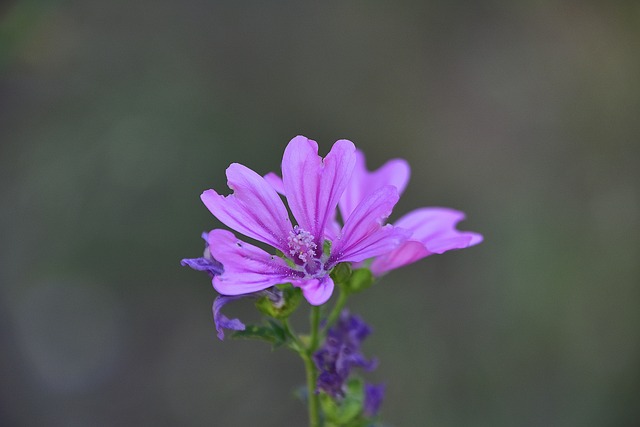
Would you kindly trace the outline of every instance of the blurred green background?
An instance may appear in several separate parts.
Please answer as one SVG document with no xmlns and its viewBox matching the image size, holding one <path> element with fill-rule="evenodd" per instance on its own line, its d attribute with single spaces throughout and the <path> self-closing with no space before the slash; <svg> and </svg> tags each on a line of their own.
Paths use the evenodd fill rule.
<svg viewBox="0 0 640 427">
<path fill-rule="evenodd" d="M 393 217 L 420 206 L 451 206 L 469 214 L 460 228 L 484 233 L 485 243 L 474 248 L 432 257 L 393 273 L 349 305 L 375 327 L 365 351 L 381 358 L 380 368 L 367 378 L 388 384 L 383 417 L 392 426 L 638 426 L 640 419 L 640 5 L 637 1 L 519 1 L 295 2 L 24 0 L 0 5 L 0 426 L 302 426 L 306 409 L 290 395 L 303 380 L 302 363 L 286 351 L 273 352 L 260 342 L 216 340 L 210 308 L 215 295 L 206 276 L 178 266 L 181 258 L 201 255 L 200 232 L 220 226 L 198 199 L 207 187 L 226 192 L 225 167 L 236 161 L 263 173 L 278 169 L 285 144 L 298 133 L 319 141 L 323 155 L 337 138 L 349 138 L 366 153 L 371 168 L 392 157 L 404 157 L 412 164 L 412 180 Z M 230 305 L 228 313 L 252 322 L 259 319 L 249 301 Z"/>
</svg>

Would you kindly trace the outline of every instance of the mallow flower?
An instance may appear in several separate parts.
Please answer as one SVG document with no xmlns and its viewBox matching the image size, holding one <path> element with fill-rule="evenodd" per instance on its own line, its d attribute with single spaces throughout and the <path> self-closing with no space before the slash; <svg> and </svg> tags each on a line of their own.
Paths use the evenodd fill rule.
<svg viewBox="0 0 640 427">
<path fill-rule="evenodd" d="M 396 268 L 412 263 L 430 255 L 443 253 L 450 250 L 466 248 L 481 243 L 484 237 L 477 233 L 457 230 L 456 225 L 466 217 L 464 213 L 453 209 L 441 207 L 423 207 L 410 212 L 393 223 L 395 227 L 405 229 L 410 232 L 410 237 L 395 249 L 373 259 L 370 265 L 371 271 L 378 276 Z M 407 162 L 401 159 L 392 159 L 373 172 L 369 172 L 366 167 L 365 156 L 361 151 L 357 149 L 354 173 L 339 202 L 339 208 L 342 218 L 347 218 L 352 214 L 359 203 L 380 188 L 390 185 L 394 186 L 401 195 L 408 183 L 410 175 L 410 168 Z"/>
<path fill-rule="evenodd" d="M 213 286 L 220 294 L 229 296 L 253 293 L 281 283 L 290 283 L 302 289 L 304 297 L 313 305 L 324 304 L 332 294 L 334 284 L 329 274 L 334 266 L 342 262 L 356 263 L 392 252 L 412 234 L 404 229 L 384 224 L 399 198 L 397 186 L 382 185 L 361 198 L 345 220 L 343 228 L 336 228 L 334 218 L 338 203 L 352 177 L 356 163 L 356 151 L 352 141 L 338 140 L 324 159 L 319 156 L 317 143 L 302 136 L 296 136 L 286 147 L 282 162 L 282 188 L 295 223 L 291 221 L 287 208 L 273 186 L 253 170 L 236 163 L 230 165 L 226 172 L 229 188 L 234 192 L 226 197 L 211 189 L 201 195 L 202 201 L 214 216 L 228 227 L 248 237 L 271 246 L 279 252 L 274 255 L 252 244 L 239 239 L 232 232 L 222 229 L 211 230 L 208 235 L 208 246 L 212 257 L 223 265 L 223 271 L 213 276 Z"/>
</svg>

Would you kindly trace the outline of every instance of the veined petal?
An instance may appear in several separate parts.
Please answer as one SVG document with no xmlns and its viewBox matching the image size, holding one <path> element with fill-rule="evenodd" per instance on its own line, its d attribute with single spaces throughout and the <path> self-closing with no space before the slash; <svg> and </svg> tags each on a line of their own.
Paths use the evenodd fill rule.
<svg viewBox="0 0 640 427">
<path fill-rule="evenodd" d="M 370 173 L 366 167 L 365 157 L 362 151 L 356 150 L 356 162 L 353 175 L 340 200 L 339 206 L 342 217 L 345 221 L 362 201 L 373 192 L 386 185 L 392 185 L 397 188 L 399 196 L 403 193 L 408 183 L 410 175 L 410 168 L 408 163 L 403 159 L 391 159 L 378 169 Z"/>
<path fill-rule="evenodd" d="M 348 183 L 353 171 L 355 160 L 355 147 L 350 141 L 340 140 L 335 143 L 327 156 L 323 159 L 319 156 L 317 143 L 302 136 L 298 136 L 291 140 L 285 150 L 282 163 L 284 189 L 290 208 L 300 227 L 312 234 L 318 247 L 322 246 L 325 227 L 328 221 L 332 219 L 339 199 Z"/>
<path fill-rule="evenodd" d="M 331 241 L 333 241 L 339 236 L 341 229 L 340 223 L 336 220 L 336 215 L 334 214 L 333 218 L 327 221 L 325 228 L 325 237 Z M 287 196 L 284 192 L 284 185 L 282 179 L 276 173 L 271 172 L 264 176 L 265 180 L 279 193 L 284 196 Z"/>
<path fill-rule="evenodd" d="M 421 242 L 413 241 L 405 241 L 397 248 L 387 254 L 377 257 L 371 264 L 370 269 L 375 276 L 379 276 L 391 270 L 410 264 L 427 256 L 432 255 Z"/>
<path fill-rule="evenodd" d="M 300 274 L 290 269 L 284 260 L 255 246 L 237 239 L 234 234 L 226 230 L 217 229 L 211 231 L 208 238 L 209 246 L 212 256 L 223 264 L 224 272 L 220 275 L 213 278 L 213 286 L 220 293 L 224 295 L 239 295 L 259 291 L 277 284 L 288 282 L 299 278 Z"/>
<path fill-rule="evenodd" d="M 341 237 L 333 243 L 331 262 L 341 262 L 346 261 L 357 262 L 392 251 L 411 235 L 409 231 L 389 225 L 383 226 L 384 222 L 391 212 L 399 198 L 398 192 L 396 187 L 388 185 L 381 188 L 371 194 L 362 201 L 348 218 L 343 228 Z"/>
<path fill-rule="evenodd" d="M 291 283 L 295 286 L 301 288 L 305 298 L 311 305 L 322 305 L 331 297 L 334 287 L 334 281 L 328 276 L 316 279 L 293 281 Z"/>
<path fill-rule="evenodd" d="M 428 256 L 435 254 L 441 254 L 449 250 L 466 248 L 480 243 L 483 239 L 479 233 L 458 231 L 455 227 L 457 223 L 463 220 L 466 216 L 462 212 L 447 208 L 422 208 L 413 211 L 399 219 L 396 223 L 397 226 L 410 230 L 412 234 L 409 240 L 396 249 L 389 253 L 376 258 L 371 265 L 371 271 L 376 275 L 380 275 L 391 270 L 414 262 Z"/>
<path fill-rule="evenodd" d="M 325 230 L 325 237 L 331 241 L 332 242 L 336 240 L 340 235 L 341 231 L 341 227 L 337 220 L 334 218 L 330 220 L 326 223 Z"/>
<path fill-rule="evenodd" d="M 434 207 L 432 208 L 423 208 L 417 209 L 407 214 L 398 220 L 394 225 L 413 231 L 410 240 L 422 242 L 430 252 L 440 254 L 452 249 L 460 249 L 479 244 L 483 239 L 479 233 L 460 231 L 456 229 L 456 225 L 465 218 L 465 213 L 449 208 Z"/>
<path fill-rule="evenodd" d="M 287 238 L 292 228 L 286 208 L 275 190 L 259 175 L 250 169 L 234 162 L 227 170 L 228 185 L 235 193 L 225 197 L 220 195 L 215 190 L 207 190 L 202 194 L 201 199 L 214 216 L 227 226 L 247 236 L 268 244 L 285 252 L 287 248 Z"/>
</svg>

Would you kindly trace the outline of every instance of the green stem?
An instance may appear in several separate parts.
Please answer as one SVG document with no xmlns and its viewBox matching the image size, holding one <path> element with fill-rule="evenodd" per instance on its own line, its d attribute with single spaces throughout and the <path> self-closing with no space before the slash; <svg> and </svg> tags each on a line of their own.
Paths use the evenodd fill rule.
<svg viewBox="0 0 640 427">
<path fill-rule="evenodd" d="M 329 316 L 326 323 L 325 328 L 324 326 L 325 332 L 329 328 L 336 322 L 346 303 L 348 295 L 347 292 L 342 289 L 342 287 L 339 287 L 339 294 L 338 299 Z"/>
<path fill-rule="evenodd" d="M 311 313 L 311 328 L 309 345 L 305 352 L 300 353 L 305 363 L 307 386 L 309 417 L 310 427 L 320 427 L 319 400 L 316 391 L 317 369 L 313 360 L 313 355 L 317 349 L 319 344 L 320 307 L 313 305 Z"/>
<path fill-rule="evenodd" d="M 315 365 L 312 359 L 309 355 L 305 354 L 303 356 L 306 372 L 307 389 L 308 399 L 309 423 L 309 427 L 320 427 L 319 408 L 319 400 L 315 388 L 317 373 Z"/>
</svg>

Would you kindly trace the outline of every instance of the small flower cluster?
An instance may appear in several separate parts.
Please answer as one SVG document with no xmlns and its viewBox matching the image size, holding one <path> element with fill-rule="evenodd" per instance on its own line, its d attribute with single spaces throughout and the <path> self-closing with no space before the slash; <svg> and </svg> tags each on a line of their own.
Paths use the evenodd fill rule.
<svg viewBox="0 0 640 427">
<path fill-rule="evenodd" d="M 318 377 L 317 388 L 335 398 L 340 398 L 344 397 L 346 382 L 353 368 L 358 367 L 370 372 L 377 367 L 377 359 L 368 360 L 361 354 L 361 343 L 371 332 L 370 327 L 359 317 L 351 314 L 344 309 L 335 325 L 328 330 L 324 345 L 314 354 L 314 360 L 320 373 Z"/>
</svg>

